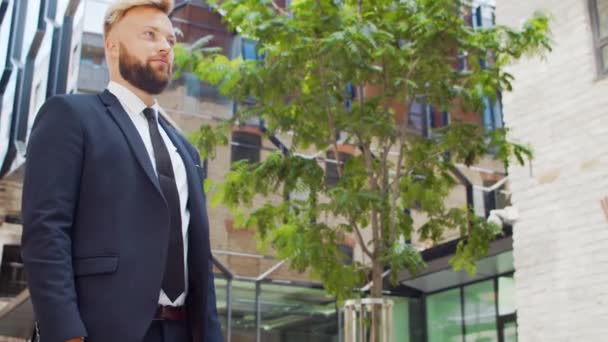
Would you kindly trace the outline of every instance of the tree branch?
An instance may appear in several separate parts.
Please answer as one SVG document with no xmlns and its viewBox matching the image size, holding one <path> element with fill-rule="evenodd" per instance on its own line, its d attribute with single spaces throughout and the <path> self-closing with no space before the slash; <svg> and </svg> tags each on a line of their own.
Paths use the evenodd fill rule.
<svg viewBox="0 0 608 342">
<path fill-rule="evenodd" d="M 404 115 L 401 124 L 398 128 L 399 152 L 396 168 L 396 173 L 389 196 L 390 196 L 389 215 L 389 231 L 392 240 L 396 239 L 396 226 L 397 204 L 397 200 L 399 197 L 399 180 L 402 174 L 402 169 L 407 146 L 407 122 L 406 117 L 409 117 L 410 109 L 417 95 L 410 89 L 406 92 L 410 99 L 408 102 L 406 99 L 406 106 Z M 411 62 L 410 67 L 406 76 L 406 79 L 410 79 L 420 59 L 416 59 Z"/>
<path fill-rule="evenodd" d="M 342 179 L 342 164 L 340 159 L 338 150 L 337 137 L 338 133 L 335 124 L 334 118 L 332 114 L 330 103 L 330 98 L 329 94 L 325 93 L 328 94 L 324 97 L 325 103 L 325 109 L 328 121 L 329 131 L 330 137 L 329 141 L 333 148 L 334 154 L 334 159 L 336 162 L 336 167 L 338 179 Z M 319 71 L 320 83 L 324 88 L 326 86 L 325 81 L 325 60 L 324 56 L 320 56 L 320 67 Z M 320 11 L 323 16 L 323 10 L 320 1 L 316 0 L 316 4 Z M 317 51 L 320 51 L 320 47 L 318 45 L 318 40 L 316 41 Z M 317 34 L 316 38 L 319 39 L 320 38 Z"/>
<path fill-rule="evenodd" d="M 362 144 L 366 166 L 367 171 L 369 179 L 369 183 L 372 192 L 378 192 L 378 185 L 377 178 L 374 172 L 373 167 L 373 162 L 369 142 L 362 142 Z M 379 226 L 378 217 L 378 210 L 372 207 L 371 214 L 371 220 L 373 237 L 373 241 L 374 251 L 372 260 L 381 254 L 381 231 L 382 227 Z"/>
<path fill-rule="evenodd" d="M 405 170 L 404 174 L 409 174 L 417 167 L 423 164 L 428 161 L 438 157 L 444 154 L 446 152 L 442 150 L 432 154 L 426 158 L 420 161 L 414 165 L 410 167 Z"/>
<path fill-rule="evenodd" d="M 359 243 L 364 254 L 368 256 L 371 259 L 373 259 L 373 255 L 372 253 L 366 245 L 359 227 L 358 226 L 353 220 L 350 220 L 350 223 L 356 233 Z"/>
<path fill-rule="evenodd" d="M 282 14 L 287 16 L 291 14 L 287 11 L 286 11 L 275 3 L 274 1 L 275 0 L 271 1 L 273 8 Z"/>
</svg>

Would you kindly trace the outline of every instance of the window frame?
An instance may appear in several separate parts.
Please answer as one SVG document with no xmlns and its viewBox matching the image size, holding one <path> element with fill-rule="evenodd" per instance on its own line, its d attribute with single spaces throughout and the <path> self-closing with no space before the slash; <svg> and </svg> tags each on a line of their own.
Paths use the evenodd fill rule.
<svg viewBox="0 0 608 342">
<path fill-rule="evenodd" d="M 598 0 L 588 0 L 591 22 L 594 44 L 594 53 L 596 61 L 597 71 L 599 77 L 603 78 L 608 76 L 608 65 L 604 65 L 604 60 L 602 54 L 602 49 L 608 47 L 608 36 L 601 38 L 600 35 L 600 21 L 598 7 Z"/>
</svg>

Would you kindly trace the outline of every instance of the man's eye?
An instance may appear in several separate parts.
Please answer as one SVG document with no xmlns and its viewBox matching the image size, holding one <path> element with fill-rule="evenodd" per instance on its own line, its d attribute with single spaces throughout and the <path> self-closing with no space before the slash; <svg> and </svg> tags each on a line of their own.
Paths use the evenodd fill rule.
<svg viewBox="0 0 608 342">
<path fill-rule="evenodd" d="M 154 36 L 155 36 L 153 31 L 146 31 L 144 34 L 145 36 L 150 38 L 154 38 Z"/>
</svg>

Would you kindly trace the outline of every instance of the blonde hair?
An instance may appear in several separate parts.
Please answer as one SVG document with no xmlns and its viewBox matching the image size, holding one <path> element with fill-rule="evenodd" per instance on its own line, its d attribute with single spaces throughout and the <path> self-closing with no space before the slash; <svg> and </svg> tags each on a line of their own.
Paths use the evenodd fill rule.
<svg viewBox="0 0 608 342">
<path fill-rule="evenodd" d="M 122 19 L 126 14 L 130 10 L 137 7 L 153 7 L 169 15 L 173 9 L 174 5 L 174 0 L 115 0 L 108 8 L 104 17 L 104 36 L 107 36 L 113 25 Z"/>
</svg>

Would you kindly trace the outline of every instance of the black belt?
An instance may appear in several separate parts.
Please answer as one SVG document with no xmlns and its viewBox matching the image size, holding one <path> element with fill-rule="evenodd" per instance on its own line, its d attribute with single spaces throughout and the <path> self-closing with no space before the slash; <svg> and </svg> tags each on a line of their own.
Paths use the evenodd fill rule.
<svg viewBox="0 0 608 342">
<path fill-rule="evenodd" d="M 154 320 L 180 321 L 186 320 L 187 315 L 186 310 L 184 306 L 175 307 L 171 306 L 166 306 L 158 305 L 154 318 Z"/>
</svg>

